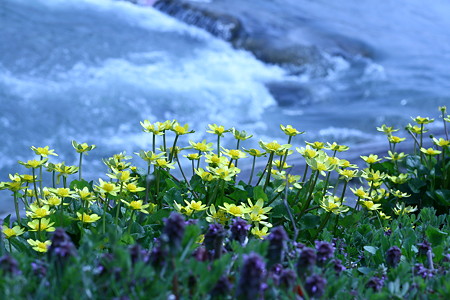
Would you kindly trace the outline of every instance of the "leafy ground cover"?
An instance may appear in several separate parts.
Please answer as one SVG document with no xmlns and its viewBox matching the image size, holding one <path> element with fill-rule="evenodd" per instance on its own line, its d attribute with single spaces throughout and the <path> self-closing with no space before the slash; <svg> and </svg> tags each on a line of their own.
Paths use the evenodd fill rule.
<svg viewBox="0 0 450 300">
<path fill-rule="evenodd" d="M 132 165 L 125 152 L 103 160 L 108 171 L 105 177 L 91 182 L 83 177 L 83 157 L 95 149 L 95 145 L 71 142 L 79 157 L 78 166 L 68 166 L 63 162 L 56 163 L 57 155 L 50 147 L 30 147 L 37 157 L 21 163 L 28 172 L 9 175 L 10 181 L 0 183 L 0 188 L 10 192 L 17 211 L 4 219 L 0 244 L 0 293 L 3 299 L 266 299 L 323 299 L 449 298 L 450 241 L 449 236 L 450 174 L 449 139 L 446 125 L 450 120 L 445 107 L 439 107 L 445 136 L 430 136 L 435 147 L 424 148 L 428 126 L 435 119 L 416 117 L 403 131 L 384 125 L 376 129 L 386 135 L 389 148 L 384 158 L 377 155 L 361 156 L 365 168 L 338 157 L 350 148 L 336 143 L 306 142 L 305 146 L 292 149 L 292 139 L 303 133 L 289 125 L 280 127 L 286 135 L 286 143 L 259 141 L 259 148 L 247 149 L 241 146 L 252 136 L 243 131 L 212 124 L 207 128 L 213 142 L 189 140 L 190 128 L 175 121 L 157 122 L 142 121 L 141 125 L 152 141 L 152 149 L 135 153 L 148 165 L 144 169 Z M 252 168 L 248 179 L 238 181 L 239 165 L 243 159 L 251 160 Z M 289 161 L 301 156 L 307 164 L 300 174 L 292 174 Z M 397 152 L 396 146 L 408 138 L 414 145 L 411 153 Z M 235 149 L 222 148 L 223 139 L 235 139 Z M 255 170 L 256 161 L 265 161 L 265 169 Z M 43 186 L 44 177 L 50 178 L 51 186 Z M 189 168 L 183 167 L 182 160 L 189 160 Z M 346 205 L 351 197 L 355 205 Z"/>
</svg>

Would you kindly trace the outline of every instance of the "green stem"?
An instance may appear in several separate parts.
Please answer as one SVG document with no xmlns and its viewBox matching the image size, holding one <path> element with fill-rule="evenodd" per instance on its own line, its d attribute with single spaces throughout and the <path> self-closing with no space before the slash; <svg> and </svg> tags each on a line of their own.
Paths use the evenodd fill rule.
<svg viewBox="0 0 450 300">
<path fill-rule="evenodd" d="M 36 200 L 39 206 L 41 206 L 41 204 L 38 196 L 38 192 L 36 182 L 36 180 L 33 181 L 34 185 L 34 188 Z M 35 177 L 35 170 L 36 169 L 32 168 L 32 173 L 34 179 Z"/>
<path fill-rule="evenodd" d="M 131 233 L 131 226 L 133 222 L 133 218 L 134 216 L 135 210 L 132 210 L 130 217 L 129 224 L 127 230 L 128 235 L 132 234 Z"/>
<path fill-rule="evenodd" d="M 316 170 L 316 174 L 312 174 L 312 176 L 314 176 L 313 182 L 312 183 L 310 187 L 309 185 L 309 188 L 306 199 L 305 204 L 299 214 L 301 216 L 303 215 L 308 208 L 312 199 L 312 197 L 317 180 L 320 173 L 320 171 Z"/>
<path fill-rule="evenodd" d="M 102 224 L 103 234 L 107 233 L 106 232 L 106 213 L 108 205 L 108 196 L 106 195 L 104 200 L 103 215 L 103 222 Z"/>
<path fill-rule="evenodd" d="M 43 182 L 42 169 L 42 163 L 39 167 L 39 185 L 42 199 L 43 197 L 44 199 L 43 195 L 43 191 L 42 186 Z M 41 162 L 43 159 L 42 155 L 40 158 Z"/>
<path fill-rule="evenodd" d="M 79 175 L 79 181 L 83 180 L 82 179 L 82 160 L 83 154 L 84 153 L 80 152 L 79 165 L 79 171 L 78 169 Z"/>
<path fill-rule="evenodd" d="M 304 179 L 305 180 L 307 173 L 309 165 L 307 163 L 305 166 L 305 170 L 303 175 L 301 185 L 303 186 L 304 182 L 305 183 Z"/>
<path fill-rule="evenodd" d="M 172 162 L 172 160 L 174 157 L 176 151 L 176 147 L 177 141 L 179 137 L 179 135 L 177 134 L 174 140 L 174 141 L 171 152 L 169 156 L 169 162 Z"/>
<path fill-rule="evenodd" d="M 218 157 L 220 157 L 220 153 L 221 155 L 220 150 L 220 135 L 218 135 L 217 142 L 217 153 Z"/>
<path fill-rule="evenodd" d="M 19 205 L 17 197 L 17 192 L 15 192 L 13 193 L 14 197 L 14 202 L 16 214 L 16 217 L 19 224 L 21 223 L 21 220 L 19 212 Z"/>
<path fill-rule="evenodd" d="M 332 213 L 333 212 L 328 212 L 328 213 L 320 225 L 316 233 L 312 239 L 312 240 L 316 240 L 319 235 L 322 231 L 329 219 Z"/>
<path fill-rule="evenodd" d="M 252 168 L 251 170 L 250 177 L 248 183 L 249 186 L 251 184 L 254 172 L 255 164 L 256 160 L 256 156 L 253 156 Z"/>
<path fill-rule="evenodd" d="M 344 197 L 346 190 L 348 182 L 346 179 L 344 185 L 343 190 L 341 196 L 341 202 L 343 202 Z"/>
<path fill-rule="evenodd" d="M 267 166 L 268 166 L 267 171 L 267 173 L 265 185 L 264 185 L 263 189 L 264 191 L 270 182 L 271 173 L 273 157 L 274 157 L 274 152 L 271 152 L 269 158 Z"/>
<path fill-rule="evenodd" d="M 152 145 L 153 153 L 157 152 L 156 151 L 156 137 L 154 133 L 152 133 Z"/>
<path fill-rule="evenodd" d="M 56 172 L 54 171 L 52 171 L 52 187 L 55 188 L 56 188 L 55 178 Z"/>
</svg>

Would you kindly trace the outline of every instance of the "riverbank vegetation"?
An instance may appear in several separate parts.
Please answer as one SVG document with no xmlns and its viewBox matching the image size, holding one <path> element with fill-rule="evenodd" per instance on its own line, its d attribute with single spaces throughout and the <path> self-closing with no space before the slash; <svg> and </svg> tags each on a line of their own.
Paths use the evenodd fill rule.
<svg viewBox="0 0 450 300">
<path fill-rule="evenodd" d="M 3 299 L 257 299 L 322 299 L 450 298 L 449 210 L 450 202 L 450 142 L 447 129 L 450 119 L 445 107 L 439 107 L 439 118 L 416 117 L 403 129 L 382 125 L 376 129 L 386 136 L 387 149 L 384 156 L 374 155 L 362 156 L 359 162 L 350 162 L 339 156 L 350 148 L 333 142 L 312 141 L 293 149 L 292 142 L 302 132 L 288 125 L 279 127 L 286 135 L 286 141 L 259 141 L 259 148 L 245 148 L 245 142 L 253 136 L 243 131 L 212 124 L 207 129 L 211 139 L 200 141 L 189 140 L 190 127 L 174 121 L 152 123 L 145 119 L 141 125 L 151 141 L 151 148 L 135 154 L 145 162 L 146 168 L 135 167 L 125 152 L 103 159 L 107 174 L 97 180 L 85 179 L 82 171 L 90 165 L 83 165 L 83 159 L 96 146 L 72 141 L 79 158 L 77 165 L 66 165 L 50 147 L 30 147 L 35 157 L 19 163 L 24 166 L 23 174 L 9 174 L 9 181 L 0 183 L 4 200 L 9 199 L 15 203 L 15 212 L 4 219 L 0 244 L 0 292 Z M 252 161 L 249 176 L 243 180 L 238 176 L 242 160 Z M 444 136 L 433 136 L 428 124 L 443 121 Z M 299 174 L 293 174 L 290 160 L 304 158 L 305 166 Z M 397 144 L 409 142 L 413 144 L 411 153 L 396 152 Z M 229 150 L 223 147 L 225 139 L 234 141 L 235 147 Z M 265 167 L 258 170 L 256 162 L 265 162 Z M 430 138 L 434 147 L 423 146 Z M 43 186 L 44 179 L 49 179 L 51 185 Z"/>
</svg>

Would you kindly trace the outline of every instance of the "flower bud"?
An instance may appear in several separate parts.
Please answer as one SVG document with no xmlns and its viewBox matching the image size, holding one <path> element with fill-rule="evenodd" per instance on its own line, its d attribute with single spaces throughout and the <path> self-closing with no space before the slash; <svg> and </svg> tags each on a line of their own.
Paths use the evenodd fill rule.
<svg viewBox="0 0 450 300">
<path fill-rule="evenodd" d="M 296 280 L 296 275 L 294 271 L 290 269 L 284 269 L 281 273 L 279 278 L 279 282 L 282 287 L 284 287 L 289 290 L 293 288 L 295 284 Z"/>
<path fill-rule="evenodd" d="M 367 282 L 366 287 L 368 288 L 372 288 L 374 292 L 376 292 L 380 291 L 384 284 L 384 280 L 378 277 L 373 277 Z"/>
</svg>

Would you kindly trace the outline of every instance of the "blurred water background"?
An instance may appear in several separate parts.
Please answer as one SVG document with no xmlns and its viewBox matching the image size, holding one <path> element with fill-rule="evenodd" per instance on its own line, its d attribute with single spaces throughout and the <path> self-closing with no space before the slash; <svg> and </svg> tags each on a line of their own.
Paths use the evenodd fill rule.
<svg viewBox="0 0 450 300">
<path fill-rule="evenodd" d="M 270 18 L 267 23 L 282 22 L 291 27 L 300 21 L 304 30 L 296 36 L 292 31 L 290 38 L 296 39 L 313 51 L 299 71 L 261 62 L 249 52 L 235 49 L 227 43 L 198 28 L 185 24 L 150 7 L 141 7 L 126 2 L 105 0 L 0 0 L 0 181 L 7 180 L 9 173 L 25 171 L 16 161 L 32 159 L 33 154 L 29 147 L 49 145 L 68 164 L 74 164 L 77 158 L 70 144 L 71 139 L 95 144 L 99 147 L 87 157 L 89 166 L 84 173 L 94 179 L 106 170 L 99 159 L 124 150 L 128 153 L 150 148 L 150 137 L 141 132 L 139 121 L 147 119 L 153 122 L 174 118 L 198 131 L 191 139 L 214 138 L 205 134 L 207 124 L 214 123 L 245 130 L 264 140 L 286 140 L 279 128 L 279 124 L 290 124 L 306 133 L 302 139 L 334 141 L 351 145 L 386 141 L 374 129 L 383 123 L 404 127 L 410 120 L 410 116 L 438 116 L 438 105 L 450 105 L 450 3 L 445 0 L 422 1 L 418 0 L 339 0 L 246 0 L 244 4 L 265 8 L 254 10 L 253 17 Z M 237 5 L 239 1 L 230 0 L 230 12 Z M 280 34 L 284 30 L 281 25 L 277 29 Z"/>
</svg>

